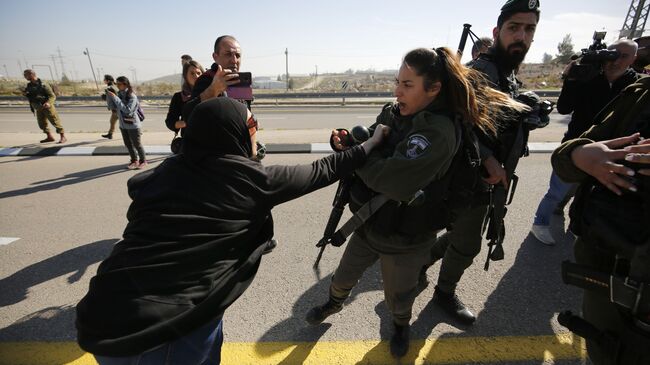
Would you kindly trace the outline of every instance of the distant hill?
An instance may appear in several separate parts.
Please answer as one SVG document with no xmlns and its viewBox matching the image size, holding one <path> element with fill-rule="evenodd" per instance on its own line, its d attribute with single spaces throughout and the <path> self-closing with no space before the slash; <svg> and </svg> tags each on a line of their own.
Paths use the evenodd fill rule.
<svg viewBox="0 0 650 365">
<path fill-rule="evenodd" d="M 171 83 L 181 83 L 182 77 L 180 73 L 176 74 L 174 74 L 160 77 L 150 80 L 146 81 L 146 83 L 150 84 Z"/>
</svg>

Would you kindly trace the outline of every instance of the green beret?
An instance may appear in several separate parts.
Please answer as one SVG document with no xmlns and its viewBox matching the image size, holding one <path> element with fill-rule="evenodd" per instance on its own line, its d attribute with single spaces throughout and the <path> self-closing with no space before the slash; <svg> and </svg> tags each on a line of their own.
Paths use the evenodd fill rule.
<svg viewBox="0 0 650 365">
<path fill-rule="evenodd" d="M 539 7 L 539 0 L 508 0 L 501 9 L 502 14 L 503 13 L 531 12 L 536 11 Z"/>
</svg>

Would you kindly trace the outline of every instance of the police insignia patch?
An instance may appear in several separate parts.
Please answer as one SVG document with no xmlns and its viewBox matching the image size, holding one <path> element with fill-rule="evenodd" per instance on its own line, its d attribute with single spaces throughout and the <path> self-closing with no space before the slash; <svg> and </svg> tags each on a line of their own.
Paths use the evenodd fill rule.
<svg viewBox="0 0 650 365">
<path fill-rule="evenodd" d="M 430 143 L 427 138 L 418 134 L 410 136 L 407 142 L 406 155 L 407 158 L 412 159 L 419 158 L 417 157 L 421 156 L 430 145 Z"/>
</svg>

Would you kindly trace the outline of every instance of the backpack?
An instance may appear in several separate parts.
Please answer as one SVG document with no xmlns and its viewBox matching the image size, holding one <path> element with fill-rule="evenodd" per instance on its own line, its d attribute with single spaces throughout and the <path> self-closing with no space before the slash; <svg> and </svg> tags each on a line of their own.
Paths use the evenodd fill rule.
<svg viewBox="0 0 650 365">
<path fill-rule="evenodd" d="M 415 235 L 438 230 L 448 228 L 455 219 L 455 215 L 469 207 L 480 180 L 480 173 L 481 163 L 477 137 L 470 127 L 457 118 L 455 122 L 457 139 L 456 144 L 456 150 L 449 168 L 442 178 L 432 182 L 423 189 L 423 200 L 419 203 L 417 199 L 410 204 L 402 204 L 398 207 L 397 232 L 411 235 Z"/>
</svg>

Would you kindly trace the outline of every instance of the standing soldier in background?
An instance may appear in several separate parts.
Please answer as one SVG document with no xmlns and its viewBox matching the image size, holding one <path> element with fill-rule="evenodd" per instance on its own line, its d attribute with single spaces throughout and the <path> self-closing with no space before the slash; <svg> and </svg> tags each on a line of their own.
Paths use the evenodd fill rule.
<svg viewBox="0 0 650 365">
<path fill-rule="evenodd" d="M 456 287 L 466 269 L 473 263 L 473 259 L 480 253 L 482 242 L 482 230 L 491 200 L 488 185 L 502 185 L 507 191 L 509 183 L 508 176 L 514 172 L 505 170 L 503 165 L 509 158 L 515 161 L 525 153 L 528 131 L 518 122 L 502 121 L 495 139 L 477 131 L 480 142 L 482 164 L 485 169 L 487 176 L 474 194 L 472 205 L 462 212 L 455 212 L 456 219 L 449 230 L 436 241 L 431 251 L 432 257 L 431 263 L 423 268 L 420 278 L 421 284 L 427 284 L 426 269 L 442 258 L 439 276 L 432 301 L 453 318 L 464 324 L 472 324 L 477 318 L 456 295 Z M 483 73 L 492 87 L 509 95 L 514 99 L 519 98 L 519 85 L 514 73 L 525 57 L 532 42 L 539 19 L 539 0 L 508 0 L 502 8 L 496 26 L 493 30 L 495 44 L 484 53 L 480 54 L 477 59 L 470 62 L 469 66 Z"/>
<path fill-rule="evenodd" d="M 116 126 L 118 120 L 117 107 L 113 102 L 111 98 L 107 98 L 107 92 L 109 91 L 115 94 L 119 91 L 115 85 L 115 79 L 110 75 L 106 74 L 104 77 L 104 82 L 107 86 L 107 87 L 101 97 L 107 102 L 107 107 L 111 113 L 109 123 L 109 129 L 107 134 L 101 135 L 103 138 L 112 139 Z"/>
<path fill-rule="evenodd" d="M 492 38 L 486 37 L 482 37 L 475 41 L 471 51 L 472 59 L 472 60 L 476 60 L 480 54 L 485 53 L 487 52 L 490 47 L 492 47 L 493 43 L 493 42 Z"/>
<path fill-rule="evenodd" d="M 56 143 L 65 143 L 67 139 L 64 134 L 64 130 L 62 126 L 54 104 L 56 97 L 50 85 L 41 81 L 36 75 L 35 71 L 27 68 L 24 72 L 25 79 L 29 81 L 24 90 L 24 95 L 28 98 L 32 112 L 36 115 L 39 128 L 48 136 L 39 142 L 42 143 L 51 142 L 56 141 L 48 126 L 47 119 L 55 128 L 57 133 L 60 134 L 60 140 Z"/>
</svg>

